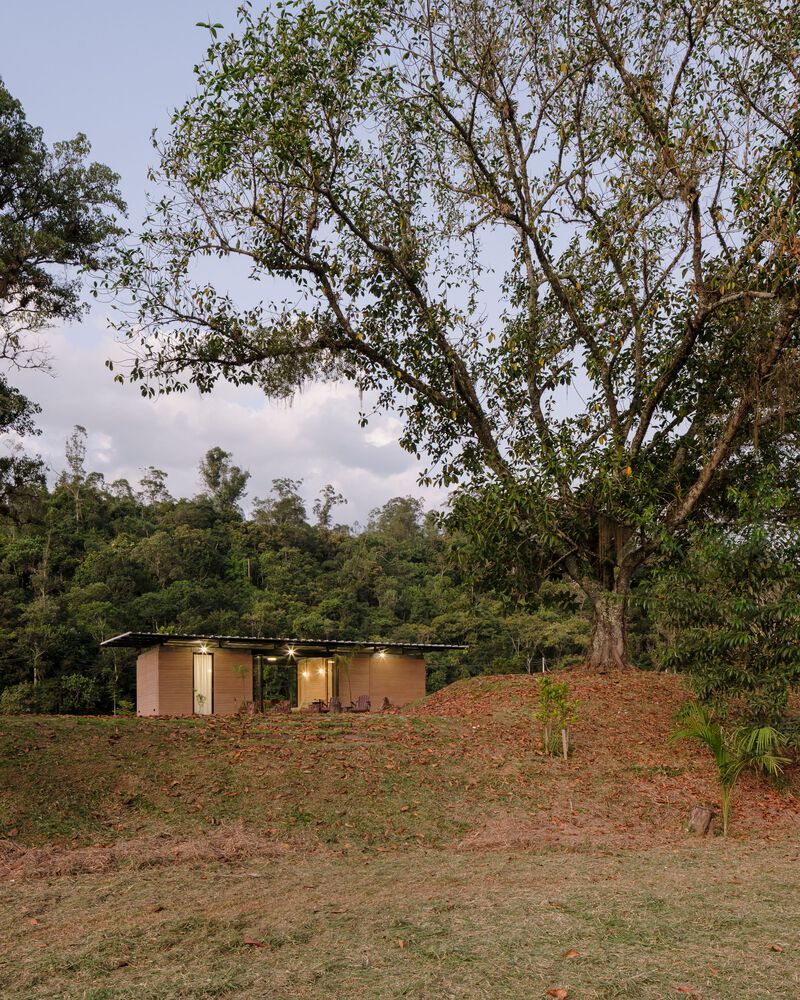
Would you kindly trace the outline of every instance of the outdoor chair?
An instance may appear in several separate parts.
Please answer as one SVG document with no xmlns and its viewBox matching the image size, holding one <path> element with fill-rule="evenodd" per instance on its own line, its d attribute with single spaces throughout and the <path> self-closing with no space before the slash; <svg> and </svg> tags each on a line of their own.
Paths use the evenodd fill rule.
<svg viewBox="0 0 800 1000">
<path fill-rule="evenodd" d="M 339 696 L 332 696 L 329 702 L 327 707 L 327 711 L 334 713 L 341 713 L 343 710 L 341 700 Z"/>
<path fill-rule="evenodd" d="M 370 711 L 370 698 L 366 695 L 359 695 L 356 703 L 352 706 L 351 711 L 358 713 L 365 713 Z"/>
</svg>

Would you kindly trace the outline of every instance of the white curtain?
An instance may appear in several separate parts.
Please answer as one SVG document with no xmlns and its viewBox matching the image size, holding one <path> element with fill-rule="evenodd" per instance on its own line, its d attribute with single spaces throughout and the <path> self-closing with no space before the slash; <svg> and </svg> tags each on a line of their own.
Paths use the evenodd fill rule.
<svg viewBox="0 0 800 1000">
<path fill-rule="evenodd" d="M 211 714 L 213 705 L 212 691 L 213 677 L 213 655 L 206 653 L 194 653 L 193 660 L 194 686 L 194 713 L 199 714 Z"/>
</svg>

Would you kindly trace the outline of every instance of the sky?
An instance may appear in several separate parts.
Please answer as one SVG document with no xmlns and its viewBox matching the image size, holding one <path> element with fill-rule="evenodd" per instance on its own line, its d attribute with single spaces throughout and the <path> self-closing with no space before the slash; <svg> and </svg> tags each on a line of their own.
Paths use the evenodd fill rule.
<svg viewBox="0 0 800 1000">
<path fill-rule="evenodd" d="M 358 427 L 359 399 L 349 385 L 310 386 L 290 404 L 269 402 L 256 390 L 224 386 L 203 397 L 195 392 L 152 400 L 142 399 L 136 387 L 117 385 L 105 366 L 106 358 L 119 359 L 124 353 L 107 326 L 108 307 L 95 305 L 82 322 L 51 329 L 46 336 L 53 374 L 36 371 L 13 373 L 10 381 L 43 407 L 37 423 L 43 433 L 30 443 L 49 466 L 51 478 L 63 467 L 64 442 L 76 423 L 88 431 L 87 467 L 113 481 L 123 477 L 136 484 L 145 466 L 165 469 L 173 496 L 190 496 L 199 492 L 198 463 L 209 447 L 220 446 L 233 454 L 233 460 L 252 474 L 247 499 L 267 496 L 273 478 L 288 477 L 305 480 L 301 490 L 309 506 L 323 484 L 332 483 L 350 502 L 339 512 L 342 520 L 365 523 L 370 510 L 399 495 L 423 496 L 428 506 L 441 504 L 444 494 L 417 486 L 418 463 L 396 444 L 401 424 L 391 415 L 372 418 L 366 431 Z M 171 111 L 194 92 L 193 67 L 203 56 L 209 35 L 195 23 L 210 20 L 235 28 L 235 0 L 69 0 L 0 0 L 3 21 L 0 33 L 0 78 L 24 107 L 29 122 L 42 127 L 49 143 L 85 132 L 92 144 L 92 157 L 119 172 L 132 228 L 137 226 L 145 212 L 146 172 L 153 159 L 150 137 L 153 128 L 166 129 Z M 241 296 L 250 298 L 253 291 L 241 288 Z"/>
</svg>

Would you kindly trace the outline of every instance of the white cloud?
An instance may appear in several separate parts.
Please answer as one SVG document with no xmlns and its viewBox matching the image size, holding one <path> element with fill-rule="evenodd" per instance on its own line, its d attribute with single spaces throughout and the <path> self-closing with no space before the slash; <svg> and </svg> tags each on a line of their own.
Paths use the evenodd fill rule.
<svg viewBox="0 0 800 1000">
<path fill-rule="evenodd" d="M 273 478 L 287 477 L 304 480 L 302 492 L 309 504 L 323 484 L 330 482 L 349 499 L 348 506 L 339 512 L 342 519 L 365 521 L 370 510 L 396 495 L 422 495 L 430 507 L 443 501 L 444 491 L 424 490 L 417 485 L 418 463 L 397 445 L 401 422 L 393 415 L 373 416 L 366 431 L 358 426 L 357 418 L 362 407 L 356 392 L 348 385 L 311 385 L 290 402 L 270 402 L 256 389 L 222 385 L 205 397 L 195 391 L 154 399 L 143 398 L 134 386 L 117 384 L 104 365 L 106 358 L 120 356 L 120 347 L 103 328 L 103 319 L 91 318 L 76 328 L 50 331 L 49 344 L 54 376 L 38 372 L 18 372 L 11 380 L 43 409 L 38 421 L 43 435 L 29 442 L 29 448 L 41 454 L 54 476 L 64 467 L 64 441 L 76 423 L 88 430 L 87 467 L 102 472 L 109 482 L 122 477 L 136 484 L 143 468 L 152 465 L 166 470 L 171 493 L 187 497 L 199 492 L 197 467 L 207 448 L 217 445 L 231 452 L 236 463 L 252 472 L 247 496 L 266 496 Z"/>
<path fill-rule="evenodd" d="M 402 431 L 402 424 L 400 420 L 390 416 L 385 416 L 378 426 L 373 426 L 366 430 L 365 435 L 365 440 L 370 444 L 379 447 L 388 447 L 396 444 Z"/>
</svg>

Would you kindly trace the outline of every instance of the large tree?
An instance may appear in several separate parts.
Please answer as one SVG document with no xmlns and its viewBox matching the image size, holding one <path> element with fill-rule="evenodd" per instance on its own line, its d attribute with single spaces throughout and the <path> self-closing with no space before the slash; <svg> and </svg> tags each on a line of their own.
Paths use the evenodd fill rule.
<svg viewBox="0 0 800 1000">
<path fill-rule="evenodd" d="M 102 266 L 113 240 L 121 234 L 114 217 L 125 209 L 117 188 L 117 175 L 104 165 L 86 162 L 91 147 L 83 134 L 49 148 L 40 129 L 28 123 L 23 108 L 0 81 L 0 434 L 11 432 L 17 437 L 0 460 L 0 510 L 8 510 L 12 493 L 41 484 L 43 473 L 42 461 L 24 456 L 18 437 L 37 433 L 33 420 L 40 409 L 9 383 L 3 368 L 48 367 L 47 349 L 39 337 L 42 330 L 56 320 L 74 320 L 84 312 L 79 271 Z"/>
<path fill-rule="evenodd" d="M 199 466 L 199 470 L 204 492 L 210 499 L 216 509 L 231 512 L 240 512 L 240 504 L 244 496 L 250 473 L 231 463 L 231 454 L 216 445 L 208 450 Z"/>
<path fill-rule="evenodd" d="M 221 378 L 285 396 L 309 378 L 346 378 L 404 417 L 403 446 L 431 461 L 424 480 L 459 487 L 458 508 L 483 545 L 523 587 L 542 574 L 565 571 L 584 589 L 596 611 L 588 662 L 596 666 L 626 666 L 625 615 L 631 583 L 667 534 L 679 532 L 721 496 L 720 484 L 745 471 L 764 454 L 784 468 L 796 445 L 800 242 L 797 219 L 800 178 L 800 8 L 790 0 L 626 0 L 614 5 L 589 0 L 346 1 L 332 6 L 297 1 L 260 14 L 244 3 L 237 34 L 224 35 L 216 24 L 207 58 L 197 70 L 197 95 L 175 114 L 170 135 L 158 145 L 161 195 L 138 242 L 124 253 L 114 280 L 136 303 L 120 324 L 139 345 L 130 376 L 146 392 L 183 390 L 190 381 L 206 392 Z M 262 305 L 244 307 L 206 280 L 212 258 L 237 258 L 264 289 Z"/>
<path fill-rule="evenodd" d="M 86 162 L 91 148 L 84 134 L 48 147 L 41 129 L 28 123 L 23 108 L 0 81 L 0 359 L 16 365 L 41 365 L 46 359 L 42 344 L 30 336 L 56 320 L 73 320 L 86 310 L 76 269 L 97 269 L 103 264 L 112 243 L 120 233 L 114 216 L 125 209 L 117 188 L 118 176 L 105 165 Z"/>
</svg>

